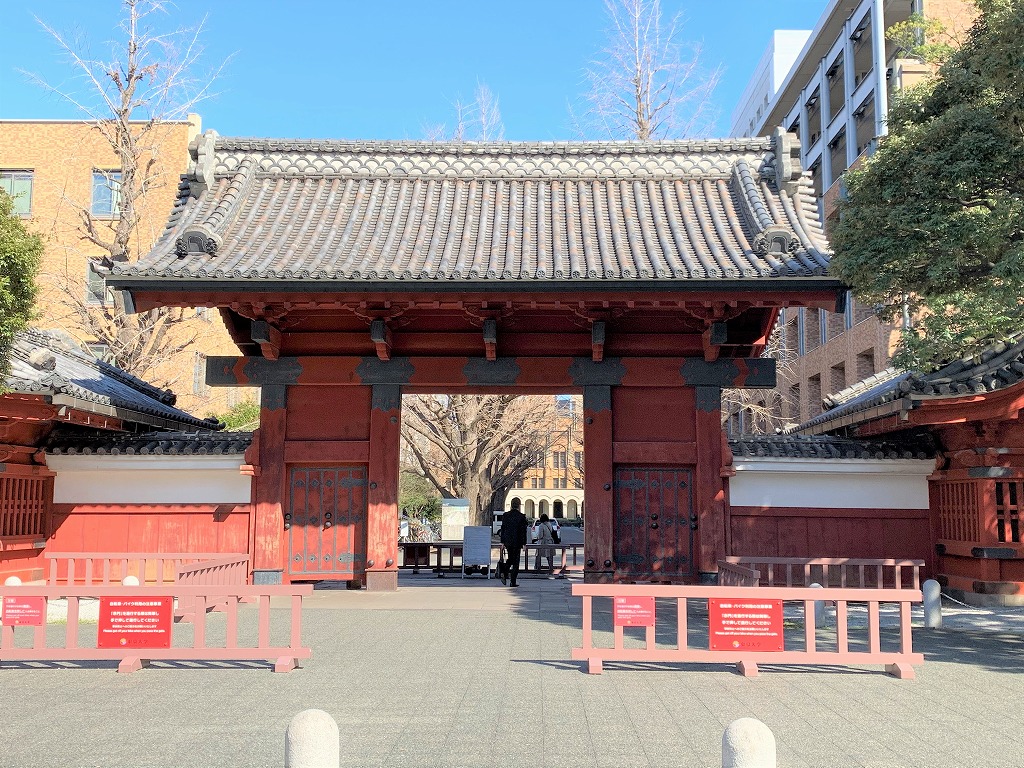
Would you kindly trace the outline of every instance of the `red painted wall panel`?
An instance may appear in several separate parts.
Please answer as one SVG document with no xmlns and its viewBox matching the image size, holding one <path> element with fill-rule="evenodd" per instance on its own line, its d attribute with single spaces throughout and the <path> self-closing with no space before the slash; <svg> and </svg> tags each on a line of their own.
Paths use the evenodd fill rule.
<svg viewBox="0 0 1024 768">
<path fill-rule="evenodd" d="M 183 551 L 236 553 L 247 551 L 250 505 L 81 505 L 59 504 L 53 507 L 53 528 L 46 552 L 179 552 Z"/>
<path fill-rule="evenodd" d="M 696 440 L 694 388 L 673 388 L 614 387 L 612 391 L 613 412 L 615 416 L 615 427 L 614 440 L 618 442 L 690 442 Z"/>
<path fill-rule="evenodd" d="M 732 507 L 730 511 L 731 556 L 792 557 L 908 558 L 925 560 L 927 574 L 933 573 L 933 552 L 931 548 L 928 510 L 770 508 L 748 507 Z"/>
<path fill-rule="evenodd" d="M 10 576 L 17 576 L 24 582 L 42 579 L 44 574 L 44 565 L 41 550 L 31 549 L 7 550 L 0 553 L 0 585 Z"/>
<path fill-rule="evenodd" d="M 368 440 L 370 432 L 370 409 L 371 387 L 335 386 L 293 386 L 288 388 L 286 438 L 290 440 Z"/>
</svg>

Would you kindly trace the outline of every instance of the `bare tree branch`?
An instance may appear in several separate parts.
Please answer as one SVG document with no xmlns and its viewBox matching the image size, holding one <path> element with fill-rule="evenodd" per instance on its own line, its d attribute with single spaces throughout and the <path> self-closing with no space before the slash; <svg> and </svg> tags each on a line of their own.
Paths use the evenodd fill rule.
<svg viewBox="0 0 1024 768">
<path fill-rule="evenodd" d="M 92 200 L 75 200 L 62 193 L 62 203 L 76 212 L 79 236 L 103 252 L 82 254 L 87 258 L 103 264 L 134 261 L 153 240 L 156 232 L 140 233 L 141 212 L 148 207 L 147 196 L 167 185 L 157 160 L 172 132 L 166 124 L 183 119 L 211 94 L 211 89 L 230 57 L 207 73 L 199 72 L 203 51 L 200 41 L 205 19 L 194 27 L 158 31 L 151 25 L 166 15 L 171 4 L 158 0 L 122 0 L 123 17 L 119 26 L 121 37 L 113 42 L 108 57 L 92 56 L 87 40 L 76 40 L 37 18 L 38 23 L 52 37 L 84 87 L 80 92 L 29 73 L 31 80 L 77 107 L 116 155 L 120 167 L 108 172 L 109 210 L 94 211 Z M 65 270 L 57 281 L 66 310 L 64 319 L 106 346 L 109 361 L 144 379 L 194 342 L 197 332 L 186 325 L 196 314 L 190 310 L 163 308 L 128 316 L 101 302 L 88 298 L 84 279 Z"/>
<path fill-rule="evenodd" d="M 584 74 L 589 87 L 585 99 L 587 104 L 577 129 L 582 133 L 618 139 L 650 140 L 707 136 L 715 118 L 711 97 L 721 77 L 721 66 L 706 70 L 702 63 L 704 52 L 700 43 L 682 42 L 682 19 L 678 14 L 663 26 L 660 0 L 604 0 L 609 20 L 608 43 Z"/>
<path fill-rule="evenodd" d="M 418 470 L 446 497 L 469 498 L 471 519 L 485 525 L 494 501 L 503 499 L 505 494 L 543 456 L 554 421 L 553 399 L 548 397 L 488 396 L 447 396 L 412 395 L 404 397 L 403 441 L 418 465 Z"/>
</svg>

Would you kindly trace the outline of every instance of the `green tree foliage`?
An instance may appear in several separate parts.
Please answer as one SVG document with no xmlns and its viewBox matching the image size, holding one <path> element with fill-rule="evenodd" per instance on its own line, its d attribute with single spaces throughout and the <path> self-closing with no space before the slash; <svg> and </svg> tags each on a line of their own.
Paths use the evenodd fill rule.
<svg viewBox="0 0 1024 768">
<path fill-rule="evenodd" d="M 33 307 L 37 291 L 35 280 L 43 250 L 43 244 L 40 237 L 28 231 L 20 217 L 13 214 L 13 199 L 0 189 L 0 375 L 8 371 L 10 347 L 17 333 L 27 327 L 33 316 Z"/>
<path fill-rule="evenodd" d="M 939 64 L 947 60 L 956 49 L 954 38 L 939 20 L 932 18 L 926 18 L 922 13 L 913 13 L 906 21 L 899 22 L 886 29 L 886 38 L 897 45 L 903 56 L 934 64 Z"/>
<path fill-rule="evenodd" d="M 259 427 L 260 405 L 253 400 L 247 399 L 235 404 L 226 412 L 222 414 L 209 414 L 224 424 L 227 431 L 252 431 Z"/>
<path fill-rule="evenodd" d="M 423 518 L 433 522 L 439 521 L 441 514 L 441 496 L 431 482 L 421 475 L 413 471 L 405 470 L 400 474 L 398 504 L 401 511 L 412 518 Z"/>
<path fill-rule="evenodd" d="M 896 99 L 889 117 L 890 134 L 864 168 L 847 174 L 848 199 L 840 203 L 841 220 L 833 233 L 833 273 L 851 285 L 859 299 L 881 306 L 885 319 L 897 318 L 906 303 L 914 326 L 903 334 L 894 362 L 899 366 L 930 369 L 947 360 L 972 353 L 981 343 L 1006 337 L 1024 327 L 1024 306 L 1021 288 L 1024 275 L 1024 4 L 1018 0 L 977 0 L 981 14 L 962 48 L 950 56 L 931 82 Z"/>
</svg>

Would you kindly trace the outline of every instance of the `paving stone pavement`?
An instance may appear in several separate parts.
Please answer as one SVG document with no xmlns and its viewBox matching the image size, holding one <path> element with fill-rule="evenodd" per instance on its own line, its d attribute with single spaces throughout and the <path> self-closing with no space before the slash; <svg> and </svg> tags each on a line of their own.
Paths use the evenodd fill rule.
<svg viewBox="0 0 1024 768">
<path fill-rule="evenodd" d="M 265 663 L 159 663 L 130 675 L 117 675 L 114 663 L 63 664 L 7 663 L 0 664 L 0 766 L 14 768 L 283 766 L 284 731 L 292 715 L 306 708 L 326 709 L 340 724 L 342 766 L 548 768 L 656 766 L 660 768 L 719 766 L 722 730 L 734 719 L 750 715 L 764 721 L 776 734 L 780 767 L 944 768 L 975 763 L 987 767 L 1020 765 L 1019 720 L 1024 704 L 1024 611 L 979 611 L 949 607 L 963 628 L 915 631 L 915 646 L 927 655 L 914 680 L 895 680 L 876 667 L 827 669 L 762 666 L 759 678 L 742 678 L 728 665 L 606 664 L 604 675 L 590 676 L 568 657 L 581 638 L 579 601 L 571 596 L 569 581 L 528 578 L 515 592 L 494 580 L 422 577 L 403 577 L 399 592 L 386 594 L 318 588 L 304 609 L 304 639 L 313 649 L 313 658 L 289 674 L 272 674 Z M 209 615 L 208 636 L 223 632 L 223 615 Z M 175 643 L 188 642 L 192 627 L 178 624 Z"/>
</svg>

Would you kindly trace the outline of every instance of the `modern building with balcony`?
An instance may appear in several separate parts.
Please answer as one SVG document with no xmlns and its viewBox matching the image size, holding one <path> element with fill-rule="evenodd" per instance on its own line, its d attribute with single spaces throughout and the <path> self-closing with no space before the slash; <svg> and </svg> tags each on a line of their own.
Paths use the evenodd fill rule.
<svg viewBox="0 0 1024 768">
<path fill-rule="evenodd" d="M 799 137 L 802 166 L 810 173 L 826 232 L 837 215 L 843 174 L 873 152 L 877 139 L 885 134 L 889 103 L 898 90 L 911 86 L 930 74 L 929 66 L 906 55 L 895 43 L 886 39 L 886 30 L 916 14 L 938 21 L 951 37 L 960 40 L 973 23 L 977 10 L 967 0 L 830 0 L 784 78 L 765 103 L 765 69 L 780 42 L 777 31 L 735 112 L 732 131 L 735 136 L 767 136 L 780 126 Z M 822 398 L 886 369 L 901 326 L 881 324 L 871 309 L 849 297 L 844 313 L 802 308 L 780 312 L 780 345 L 788 362 L 779 369 L 784 419 L 789 422 L 804 422 L 822 412 Z M 751 420 L 739 411 L 727 423 L 731 434 L 746 431 Z"/>
</svg>

